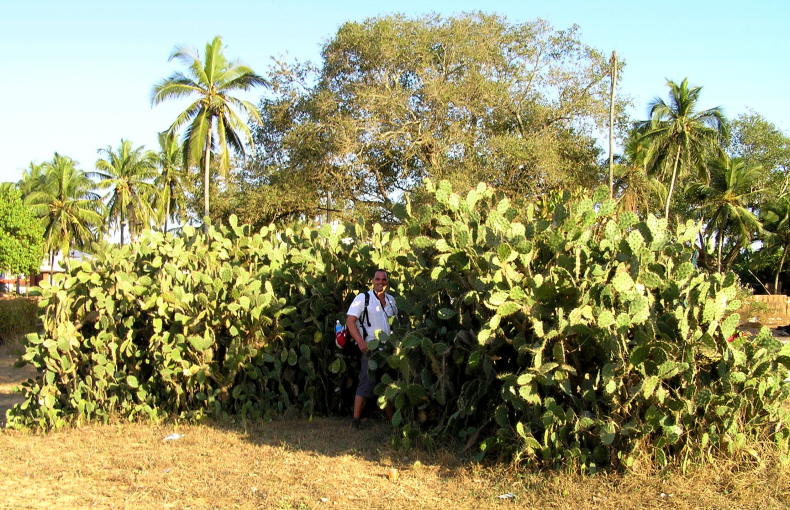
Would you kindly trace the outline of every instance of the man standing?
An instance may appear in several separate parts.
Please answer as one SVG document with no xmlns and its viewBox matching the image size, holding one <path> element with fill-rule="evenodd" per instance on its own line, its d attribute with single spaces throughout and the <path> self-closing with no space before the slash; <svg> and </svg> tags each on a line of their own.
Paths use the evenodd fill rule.
<svg viewBox="0 0 790 510">
<path fill-rule="evenodd" d="M 368 374 L 368 342 L 378 337 L 380 332 L 387 334 L 391 332 L 389 318 L 397 315 L 397 308 L 394 297 L 386 293 L 388 286 L 388 272 L 382 269 L 378 269 L 374 272 L 372 289 L 357 296 L 351 304 L 347 313 L 346 327 L 356 342 L 362 354 L 358 386 L 355 395 L 352 426 L 358 429 L 362 412 L 367 399 L 372 398 L 374 385 Z M 386 409 L 387 415 L 391 420 L 392 414 L 392 408 L 389 404 Z M 367 308 L 365 307 L 366 301 L 367 294 Z"/>
</svg>

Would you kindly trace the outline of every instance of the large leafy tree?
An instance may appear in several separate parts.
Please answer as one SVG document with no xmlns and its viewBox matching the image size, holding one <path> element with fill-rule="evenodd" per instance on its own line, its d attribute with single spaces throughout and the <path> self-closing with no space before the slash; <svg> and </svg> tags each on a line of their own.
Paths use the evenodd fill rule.
<svg viewBox="0 0 790 510">
<path fill-rule="evenodd" d="M 727 134 L 727 125 L 722 110 L 718 107 L 700 110 L 698 105 L 701 87 L 689 87 L 687 77 L 679 84 L 673 81 L 668 81 L 669 101 L 657 97 L 649 105 L 649 120 L 643 122 L 640 127 L 644 139 L 653 146 L 654 159 L 651 164 L 651 170 L 657 175 L 668 181 L 668 189 L 665 204 L 665 217 L 669 217 L 670 206 L 680 177 L 690 172 L 705 161 L 720 145 Z"/>
<path fill-rule="evenodd" d="M 719 271 L 729 269 L 742 247 L 752 240 L 762 227 L 759 220 L 753 212 L 754 200 L 759 191 L 758 185 L 762 171 L 761 167 L 747 164 L 741 159 L 722 154 L 709 164 L 710 182 L 691 185 L 690 196 L 699 206 L 698 210 L 705 225 L 704 233 L 700 233 L 700 264 Z M 706 246 L 712 246 L 715 253 L 715 265 L 711 262 Z M 727 254 L 723 254 L 725 245 L 729 247 Z"/>
<path fill-rule="evenodd" d="M 232 95 L 235 92 L 248 90 L 256 86 L 267 85 L 266 81 L 249 67 L 227 60 L 223 53 L 222 39 L 218 36 L 206 45 L 203 61 L 197 52 L 179 47 L 169 57 L 180 61 L 187 66 L 187 74 L 177 72 L 154 86 L 152 100 L 154 105 L 170 99 L 194 98 L 193 102 L 179 114 L 168 130 L 174 133 L 187 124 L 183 137 L 183 150 L 185 167 L 202 163 L 204 196 L 204 216 L 209 217 L 209 190 L 212 148 L 217 150 L 219 157 L 218 171 L 224 175 L 230 167 L 229 147 L 244 155 L 246 144 L 251 141 L 251 132 L 244 120 L 235 110 L 243 111 L 253 122 L 261 123 L 260 115 L 253 104 Z"/>
<path fill-rule="evenodd" d="M 760 215 L 765 229 L 769 234 L 766 238 L 764 249 L 768 251 L 777 250 L 781 252 L 774 276 L 774 292 L 778 292 L 780 279 L 790 248 L 790 196 L 786 196 L 767 203 L 763 207 Z"/>
<path fill-rule="evenodd" d="M 771 122 L 758 113 L 752 112 L 740 115 L 732 122 L 732 137 L 729 151 L 735 156 L 743 158 L 747 163 L 759 165 L 766 169 L 761 184 L 765 189 L 767 195 L 775 197 L 790 194 L 790 138 Z"/>
<path fill-rule="evenodd" d="M 0 272 L 8 272 L 18 274 L 31 274 L 38 271 L 43 257 L 44 239 L 44 226 L 24 204 L 19 190 L 12 186 L 0 185 Z"/>
<path fill-rule="evenodd" d="M 345 23 L 323 49 L 321 67 L 282 64 L 272 72 L 273 93 L 261 103 L 264 126 L 256 131 L 258 155 L 241 192 L 258 206 L 257 210 L 269 214 L 262 221 L 289 215 L 346 214 L 357 216 L 385 214 L 407 192 L 418 188 L 426 176 L 452 181 L 459 190 L 483 180 L 514 196 L 535 197 L 553 189 L 603 182 L 593 128 L 608 124 L 609 102 L 608 77 L 610 65 L 600 52 L 579 42 L 576 27 L 558 32 L 543 21 L 512 25 L 499 16 L 469 14 L 450 18 L 434 16 L 417 19 L 394 16 Z"/>
<path fill-rule="evenodd" d="M 120 233 L 120 243 L 124 245 L 124 231 L 128 229 L 131 240 L 145 228 L 149 226 L 154 216 L 152 205 L 155 195 L 155 188 L 150 182 L 156 175 L 156 155 L 142 146 L 134 147 L 130 141 L 122 139 L 118 148 L 114 150 L 109 146 L 99 151 L 104 157 L 96 161 L 96 171 L 91 175 L 101 180 L 97 184 L 97 188 L 109 190 L 105 197 L 107 209 L 107 224 L 117 223 Z"/>
<path fill-rule="evenodd" d="M 160 149 L 156 156 L 157 165 L 160 171 L 154 180 L 154 185 L 157 191 L 155 198 L 155 206 L 157 218 L 162 225 L 163 232 L 167 232 L 169 220 L 180 221 L 185 220 L 186 206 L 186 191 L 183 183 L 185 176 L 182 151 L 175 133 L 169 132 L 161 132 L 158 137 Z"/>
<path fill-rule="evenodd" d="M 34 214 L 45 221 L 45 250 L 50 256 L 50 265 L 54 267 L 54 258 L 58 251 L 66 257 L 72 248 L 85 250 L 97 237 L 103 224 L 102 205 L 99 195 L 93 191 L 94 183 L 82 170 L 78 169 L 74 160 L 66 156 L 55 153 L 52 161 L 44 163 L 44 177 L 37 188 L 29 194 L 26 200 Z"/>
</svg>

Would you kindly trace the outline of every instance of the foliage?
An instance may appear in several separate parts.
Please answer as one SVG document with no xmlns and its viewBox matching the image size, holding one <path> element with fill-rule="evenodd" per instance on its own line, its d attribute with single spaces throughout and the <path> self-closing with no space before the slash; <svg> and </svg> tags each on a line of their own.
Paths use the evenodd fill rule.
<svg viewBox="0 0 790 510">
<path fill-rule="evenodd" d="M 103 225 L 102 205 L 97 194 L 93 190 L 94 184 L 82 170 L 78 169 L 74 160 L 66 156 L 55 153 L 53 159 L 42 166 L 43 174 L 36 171 L 32 164 L 30 173 L 24 181 L 29 182 L 30 192 L 24 199 L 36 216 L 43 219 L 45 223 L 45 251 L 49 253 L 51 262 L 58 251 L 65 255 L 73 248 L 85 249 L 95 240 Z"/>
<path fill-rule="evenodd" d="M 256 74 L 248 67 L 227 60 L 222 51 L 222 39 L 218 36 L 206 44 L 203 62 L 197 52 L 179 47 L 171 54 L 170 59 L 177 59 L 188 67 L 188 76 L 178 71 L 154 86 L 152 97 L 152 104 L 158 104 L 166 100 L 197 96 L 194 102 L 178 115 L 168 131 L 175 134 L 184 124 L 189 124 L 183 135 L 183 152 L 185 169 L 202 162 L 204 189 L 204 216 L 209 216 L 209 188 L 210 154 L 215 145 L 219 155 L 219 172 L 224 175 L 231 165 L 228 146 L 243 154 L 245 144 L 251 140 L 250 129 L 234 109 L 244 110 L 251 121 L 261 123 L 260 115 L 253 105 L 230 94 L 237 91 L 246 91 L 253 87 L 268 84 L 265 80 Z M 218 137 L 214 139 L 215 129 Z"/>
<path fill-rule="evenodd" d="M 728 270 L 741 249 L 752 241 L 762 228 L 759 220 L 752 210 L 759 192 L 758 183 L 762 174 L 762 167 L 747 164 L 739 158 L 731 158 L 724 153 L 708 164 L 709 184 L 697 183 L 690 186 L 689 195 L 698 206 L 697 212 L 705 224 L 704 233 L 708 240 L 703 242 L 701 234 L 700 265 L 708 269 L 717 271 Z M 713 248 L 715 254 L 712 258 L 707 250 L 708 245 Z M 728 245 L 728 252 L 723 255 L 724 245 Z"/>
<path fill-rule="evenodd" d="M 183 154 L 176 137 L 175 133 L 161 132 L 158 137 L 160 149 L 156 157 L 157 162 L 160 172 L 154 180 L 154 185 L 158 191 L 155 197 L 155 207 L 157 219 L 162 225 L 162 232 L 168 232 L 168 220 L 184 223 L 186 216 L 186 191 L 183 185 L 186 177 L 183 165 Z"/>
<path fill-rule="evenodd" d="M 359 250 L 339 242 L 343 230 L 332 233 L 331 229 L 276 232 L 268 229 L 252 235 L 232 221 L 230 228 L 210 229 L 205 236 L 186 226 L 182 238 L 148 231 L 138 243 L 108 250 L 69 268 L 65 276 L 56 276 L 55 287 L 42 282 L 43 336 L 31 335 L 25 359 L 45 373 L 41 379 L 27 383 L 28 400 L 15 411 L 12 421 L 17 425 L 59 426 L 69 420 L 106 420 L 113 416 L 155 418 L 170 415 L 193 416 L 231 412 L 260 417 L 295 405 L 310 413 L 339 412 L 342 407 L 334 388 L 347 383 L 345 375 L 328 376 L 334 345 L 323 342 L 319 331 L 330 330 L 342 305 L 337 294 L 344 285 L 353 284 L 372 262 L 367 248 Z"/>
<path fill-rule="evenodd" d="M 736 156 L 743 158 L 747 164 L 758 165 L 762 166 L 766 172 L 759 186 L 774 196 L 782 196 L 790 193 L 790 139 L 772 123 L 759 114 L 751 112 L 747 114 L 739 115 L 732 123 L 732 139 L 729 150 Z"/>
<path fill-rule="evenodd" d="M 766 252 L 775 251 L 781 252 L 777 265 L 773 266 L 776 269 L 773 288 L 774 292 L 778 292 L 780 279 L 787 258 L 788 250 L 790 250 L 790 196 L 784 196 L 768 203 L 764 205 L 760 213 L 765 229 L 769 234 L 766 242 L 763 248 Z"/>
<path fill-rule="evenodd" d="M 283 217 L 329 215 L 348 219 L 361 217 L 392 220 L 390 209 L 405 193 L 419 187 L 423 178 L 448 179 L 461 189 L 482 180 L 513 196 L 537 197 L 549 190 L 601 183 L 594 129 L 608 123 L 608 60 L 598 51 L 580 42 L 578 26 L 556 31 L 543 20 L 513 24 L 498 16 L 475 13 L 446 18 L 389 16 L 345 23 L 325 46 L 318 70 L 307 64 L 281 64 L 271 73 L 272 93 L 260 103 L 264 125 L 256 131 L 258 157 L 245 178 L 244 198 L 262 209 L 251 207 L 249 220 L 265 223 Z"/>
<path fill-rule="evenodd" d="M 650 164 L 651 171 L 669 181 L 664 217 L 668 218 L 671 202 L 679 178 L 695 169 L 695 166 L 705 161 L 709 155 L 717 149 L 728 133 L 725 119 L 719 107 L 698 111 L 698 102 L 702 87 L 689 87 L 687 77 L 679 84 L 670 80 L 666 83 L 670 90 L 668 102 L 656 97 L 649 105 L 649 120 L 642 122 L 640 127 L 641 135 L 652 147 L 653 160 Z"/>
<path fill-rule="evenodd" d="M 2 324 L 2 334 L 0 334 L 0 344 L 9 339 L 37 331 L 39 325 L 38 312 L 38 306 L 35 299 L 20 297 L 11 299 L 0 299 L 0 324 Z"/>
<path fill-rule="evenodd" d="M 23 203 L 19 191 L 13 188 L 0 189 L 0 272 L 7 272 L 13 274 L 31 274 L 37 272 L 43 257 L 44 237 L 44 226 Z"/>
<path fill-rule="evenodd" d="M 43 289 L 44 335 L 30 335 L 25 358 L 44 373 L 26 384 L 26 400 L 9 413 L 10 426 L 57 426 L 73 420 L 200 415 L 229 412 L 252 417 L 293 409 L 313 414 L 343 412 L 351 361 L 334 351 L 331 328 L 372 267 L 389 268 L 403 318 L 395 324 L 394 333 L 371 344 L 380 405 L 391 401 L 399 444 L 461 439 L 488 455 L 504 455 L 549 466 L 572 462 L 586 470 L 630 464 L 641 451 L 651 454 L 657 462 L 706 460 L 713 451 L 759 455 L 748 447 L 754 441 L 774 441 L 787 456 L 789 431 L 785 404 L 790 388 L 785 381 L 790 352 L 767 334 L 729 342 L 739 321 L 734 274 L 706 274 L 691 264 L 698 228 L 691 222 L 670 230 L 665 219 L 618 212 L 606 189 L 576 201 L 561 193 L 542 203 L 518 205 L 482 184 L 463 195 L 454 193 L 447 182 L 435 187 L 429 180 L 423 191 L 433 199 L 398 211 L 404 225 L 389 233 L 380 227 L 323 227 L 249 232 L 248 227 L 210 228 L 205 237 L 188 228 L 181 239 L 150 233 L 143 240 L 70 268 L 68 274 Z"/>
<path fill-rule="evenodd" d="M 108 223 L 117 222 L 120 233 L 120 243 L 124 245 L 124 232 L 127 228 L 132 241 L 143 230 L 149 227 L 154 214 L 152 204 L 155 189 L 149 181 L 155 176 L 155 154 L 141 146 L 134 148 L 131 141 L 122 139 L 116 152 L 109 146 L 98 151 L 105 156 L 96 162 L 96 172 L 89 175 L 100 179 L 96 186 L 100 189 L 109 189 L 106 198 L 107 213 L 106 218 Z"/>
<path fill-rule="evenodd" d="M 568 208 L 561 199 L 552 205 L 550 219 L 493 198 L 484 186 L 461 197 L 442 185 L 435 191 L 436 206 L 415 212 L 408 226 L 410 250 L 402 264 L 410 269 L 401 278 L 420 283 L 404 296 L 404 308 L 413 327 L 394 342 L 394 353 L 378 360 L 395 370 L 377 389 L 394 403 L 404 442 L 457 436 L 489 452 L 496 451 L 548 464 L 573 461 L 591 469 L 602 465 L 631 463 L 633 451 L 646 448 L 661 464 L 671 457 L 698 458 L 720 448 L 733 452 L 744 446 L 747 437 L 772 437 L 787 451 L 787 416 L 782 407 L 790 389 L 784 382 L 790 352 L 764 334 L 752 345 L 727 343 L 738 323 L 735 277 L 731 274 L 705 274 L 691 264 L 696 228 L 690 222 L 670 232 L 665 220 L 650 216 L 640 223 L 632 213 L 613 215 L 614 203 L 605 199 L 605 190 Z"/>
</svg>

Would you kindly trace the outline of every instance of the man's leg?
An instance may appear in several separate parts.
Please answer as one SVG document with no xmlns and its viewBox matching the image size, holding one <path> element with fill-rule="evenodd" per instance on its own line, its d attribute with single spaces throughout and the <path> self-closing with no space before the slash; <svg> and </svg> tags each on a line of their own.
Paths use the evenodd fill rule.
<svg viewBox="0 0 790 510">
<path fill-rule="evenodd" d="M 353 418 L 358 421 L 360 418 L 366 402 L 365 398 L 359 395 L 355 395 L 353 413 Z"/>
<path fill-rule="evenodd" d="M 360 360 L 360 369 L 359 380 L 357 390 L 355 395 L 352 419 L 352 426 L 355 428 L 359 428 L 361 417 L 367 398 L 372 395 L 372 384 L 369 378 L 368 371 L 368 357 L 363 355 Z"/>
</svg>

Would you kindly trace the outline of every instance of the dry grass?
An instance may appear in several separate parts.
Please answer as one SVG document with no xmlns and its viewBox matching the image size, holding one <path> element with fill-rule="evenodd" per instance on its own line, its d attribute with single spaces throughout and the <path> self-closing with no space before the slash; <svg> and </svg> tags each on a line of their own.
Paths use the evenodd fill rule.
<svg viewBox="0 0 790 510">
<path fill-rule="evenodd" d="M 682 509 L 690 508 L 775 509 L 790 507 L 790 472 L 773 462 L 738 467 L 733 461 L 680 473 L 580 476 L 461 462 L 454 453 L 401 452 L 388 446 L 388 427 L 380 422 L 354 433 L 345 419 L 281 420 L 254 424 L 132 424 L 94 425 L 41 434 L 0 431 L 0 508 L 261 508 L 284 509 L 332 508 L 376 509 L 407 508 L 449 509 L 514 508 L 608 509 L 639 508 Z M 8 392 L 12 384 L 31 374 L 12 367 L 14 347 L 5 346 L 0 352 L 0 398 L 9 399 Z M 179 440 L 163 441 L 172 432 L 183 435 Z M 510 492 L 516 497 L 505 501 L 496 496 Z"/>
<path fill-rule="evenodd" d="M 787 508 L 790 504 L 790 478 L 787 471 L 768 464 L 733 472 L 731 464 L 696 470 L 688 474 L 583 476 L 558 473 L 544 473 L 459 463 L 453 455 L 393 451 L 387 447 L 387 430 L 383 423 L 353 434 L 346 421 L 333 419 L 279 421 L 251 426 L 128 424 L 84 427 L 45 434 L 0 433 L 0 494 L 4 494 L 3 508 L 265 508 L 286 509 L 317 508 L 446 508 L 473 509 L 499 507 L 604 509 L 639 508 Z M 183 434 L 181 440 L 163 441 L 171 433 Z M 514 500 L 499 500 L 498 494 L 514 493 Z M 394 480 L 388 476 L 393 468 L 398 472 Z"/>
</svg>

